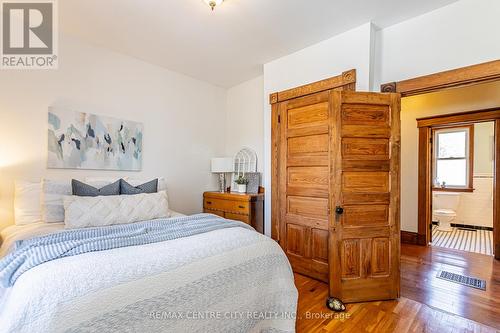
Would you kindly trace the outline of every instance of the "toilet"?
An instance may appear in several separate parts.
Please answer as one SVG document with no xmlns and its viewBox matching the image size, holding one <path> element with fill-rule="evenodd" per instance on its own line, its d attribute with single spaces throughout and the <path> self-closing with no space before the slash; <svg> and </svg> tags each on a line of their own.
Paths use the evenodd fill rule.
<svg viewBox="0 0 500 333">
<path fill-rule="evenodd" d="M 433 221 L 439 221 L 439 225 L 438 230 L 447 232 L 452 231 L 451 223 L 455 223 L 456 218 L 456 214 L 460 200 L 460 193 L 450 192 L 439 192 L 435 191 L 437 192 L 433 192 Z"/>
</svg>

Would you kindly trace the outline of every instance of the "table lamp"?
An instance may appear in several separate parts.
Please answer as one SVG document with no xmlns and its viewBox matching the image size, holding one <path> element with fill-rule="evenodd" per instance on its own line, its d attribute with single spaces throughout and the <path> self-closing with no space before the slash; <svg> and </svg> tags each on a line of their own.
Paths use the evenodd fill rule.
<svg viewBox="0 0 500 333">
<path fill-rule="evenodd" d="M 219 189 L 220 193 L 225 192 L 226 186 L 226 173 L 229 173 L 234 171 L 234 165 L 233 158 L 229 157 L 224 157 L 222 158 L 212 158 L 211 161 L 211 172 L 214 173 L 218 173 L 219 175 Z"/>
</svg>

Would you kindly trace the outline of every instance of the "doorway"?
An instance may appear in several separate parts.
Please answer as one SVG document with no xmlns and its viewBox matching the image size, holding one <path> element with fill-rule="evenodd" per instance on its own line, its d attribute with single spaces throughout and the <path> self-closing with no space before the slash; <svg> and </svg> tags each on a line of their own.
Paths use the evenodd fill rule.
<svg viewBox="0 0 500 333">
<path fill-rule="evenodd" d="M 402 231 L 401 237 L 402 242 L 427 246 L 431 242 L 432 206 L 432 157 L 429 142 L 432 136 L 432 127 L 446 124 L 461 125 L 468 123 L 492 121 L 495 123 L 494 128 L 493 148 L 495 152 L 500 151 L 500 114 L 499 103 L 489 105 L 485 102 L 484 108 L 491 108 L 480 111 L 470 111 L 451 114 L 457 110 L 443 112 L 443 114 L 432 119 L 421 119 L 414 137 L 419 138 L 412 147 L 418 147 L 413 154 L 409 168 L 415 169 L 415 173 L 408 177 L 410 183 L 415 183 L 413 188 L 405 187 L 405 177 L 402 173 Z M 474 88 L 487 83 L 500 84 L 500 59 L 489 62 L 475 65 L 396 82 L 385 83 L 381 87 L 382 92 L 396 92 L 401 94 L 403 103 L 407 100 L 405 97 L 421 95 L 423 96 L 429 93 L 456 90 L 452 88 L 464 89 L 468 87 Z M 498 181 L 500 177 L 500 154 L 496 153 L 494 157 L 493 186 L 493 224 L 494 228 L 493 237 L 493 251 L 496 259 L 500 259 L 500 185 Z M 405 191 L 415 193 L 411 200 L 406 200 L 409 204 L 411 209 L 405 209 Z M 405 142 L 404 134 L 406 129 L 402 126 L 402 143 Z M 404 149 L 402 149 L 402 167 L 404 171 Z M 402 117 L 407 111 L 402 107 Z M 410 127 L 415 129 L 414 121 Z M 498 96 L 498 87 L 496 91 L 495 96 Z"/>
<path fill-rule="evenodd" d="M 426 215 L 431 217 L 430 230 L 430 245 L 452 249 L 489 255 L 493 255 L 493 214 L 494 162 L 495 152 L 493 147 L 495 130 L 493 121 L 471 122 L 459 123 L 444 123 L 431 126 L 431 134 L 426 151 L 430 152 L 431 193 L 430 212 Z M 428 117 L 424 120 L 433 119 Z"/>
<path fill-rule="evenodd" d="M 497 197 L 499 165 L 498 147 L 500 128 L 500 108 L 497 108 L 421 118 L 417 120 L 419 135 L 418 167 L 419 171 L 419 230 L 424 229 L 428 244 L 491 255 L 495 254 L 494 241 L 494 232 L 499 228 L 498 203 Z"/>
</svg>

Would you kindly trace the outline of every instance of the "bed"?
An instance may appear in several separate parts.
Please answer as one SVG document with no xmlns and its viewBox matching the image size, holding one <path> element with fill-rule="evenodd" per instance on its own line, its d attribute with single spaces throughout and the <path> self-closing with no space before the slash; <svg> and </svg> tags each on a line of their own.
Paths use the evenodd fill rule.
<svg viewBox="0 0 500 333">
<path fill-rule="evenodd" d="M 64 230 L 64 223 L 54 223 L 36 222 L 26 225 L 11 225 L 7 227 L 0 231 L 0 259 L 5 256 L 5 254 L 11 250 L 16 241 L 26 239 L 32 238 L 37 236 L 41 236 L 60 231 Z M 171 217 L 176 217 L 185 216 L 185 215 L 175 211 L 169 209 Z"/>
<path fill-rule="evenodd" d="M 186 233 L 172 239 L 145 244 L 119 247 L 62 257 L 36 265 L 18 276 L 12 286 L 0 287 L 0 332 L 291 332 L 295 331 L 295 319 L 297 295 L 289 262 L 279 246 L 274 241 L 239 222 L 233 222 L 240 225 Z M 45 237 L 57 236 L 65 232 L 63 223 L 39 223 L 25 226 L 13 226 L 2 231 L 1 259 L 10 258 L 15 240 L 25 240 L 23 244 Z M 192 230 L 196 229 L 196 221 L 217 219 L 219 224 L 231 222 L 209 214 L 186 216 L 174 212 L 171 217 L 160 221 L 166 225 L 177 225 Z"/>
</svg>

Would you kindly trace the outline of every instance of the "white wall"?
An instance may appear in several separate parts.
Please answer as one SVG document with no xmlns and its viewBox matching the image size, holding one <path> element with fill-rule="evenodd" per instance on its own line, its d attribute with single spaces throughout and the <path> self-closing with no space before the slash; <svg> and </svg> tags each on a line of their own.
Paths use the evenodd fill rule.
<svg viewBox="0 0 500 333">
<path fill-rule="evenodd" d="M 478 123 L 474 125 L 474 164 L 473 166 L 474 174 L 480 176 L 488 176 L 493 177 L 494 167 L 494 122 L 486 122 L 484 123 Z"/>
<path fill-rule="evenodd" d="M 265 159 L 264 186 L 268 191 L 265 204 L 265 224 L 266 234 L 270 235 L 270 190 L 271 186 L 270 179 L 270 140 L 271 136 L 269 94 L 279 91 L 338 75 L 345 71 L 353 68 L 357 69 L 357 91 L 369 90 L 370 82 L 370 57 L 373 45 L 371 41 L 373 34 L 372 25 L 368 23 L 361 26 L 292 54 L 275 60 L 264 65 L 264 97 L 263 101 L 264 125 L 264 153 Z"/>
<path fill-rule="evenodd" d="M 294 53 L 264 64 L 264 91 L 265 107 L 269 108 L 267 94 L 339 75 L 344 71 L 355 68 L 357 72 L 357 90 L 366 92 L 369 88 L 370 77 L 370 63 L 372 28 L 371 22 L 343 33 Z"/>
<path fill-rule="evenodd" d="M 256 151 L 258 159 L 257 163 L 259 172 L 263 172 L 264 164 L 263 154 L 264 150 L 263 138 L 264 132 L 262 108 L 263 92 L 263 75 L 256 78 L 242 83 L 227 90 L 226 119 L 226 156 L 233 156 L 244 146 L 251 148 Z"/>
<path fill-rule="evenodd" d="M 417 17 L 378 31 L 376 38 L 377 42 L 377 54 L 374 83 L 372 88 L 377 92 L 381 83 L 392 82 L 493 60 L 500 59 L 500 44 L 497 39 L 500 32 L 500 0 L 462 0 Z"/>
<path fill-rule="evenodd" d="M 165 176 L 169 187 L 169 196 L 172 208 L 185 213 L 201 212 L 203 190 L 216 188 L 216 181 L 210 171 L 210 157 L 225 154 L 225 109 L 226 97 L 225 90 L 132 58 L 76 41 L 71 38 L 62 36 L 60 42 L 60 54 L 59 69 L 50 71 L 1 71 L 0 79 L 0 227 L 13 222 L 13 185 L 15 179 L 37 180 L 41 177 L 61 178 L 82 177 L 89 175 L 130 175 L 143 178 Z M 78 170 L 46 170 L 47 140 L 47 112 L 49 106 L 62 106 L 76 110 L 124 118 L 144 123 L 144 142 L 143 171 L 138 173 Z"/>
<path fill-rule="evenodd" d="M 500 106 L 500 81 L 490 83 L 442 91 L 434 93 L 403 98 L 401 109 L 401 202 L 401 230 L 417 232 L 418 228 L 418 134 L 416 119 L 419 118 L 444 114 L 483 109 Z"/>
</svg>

